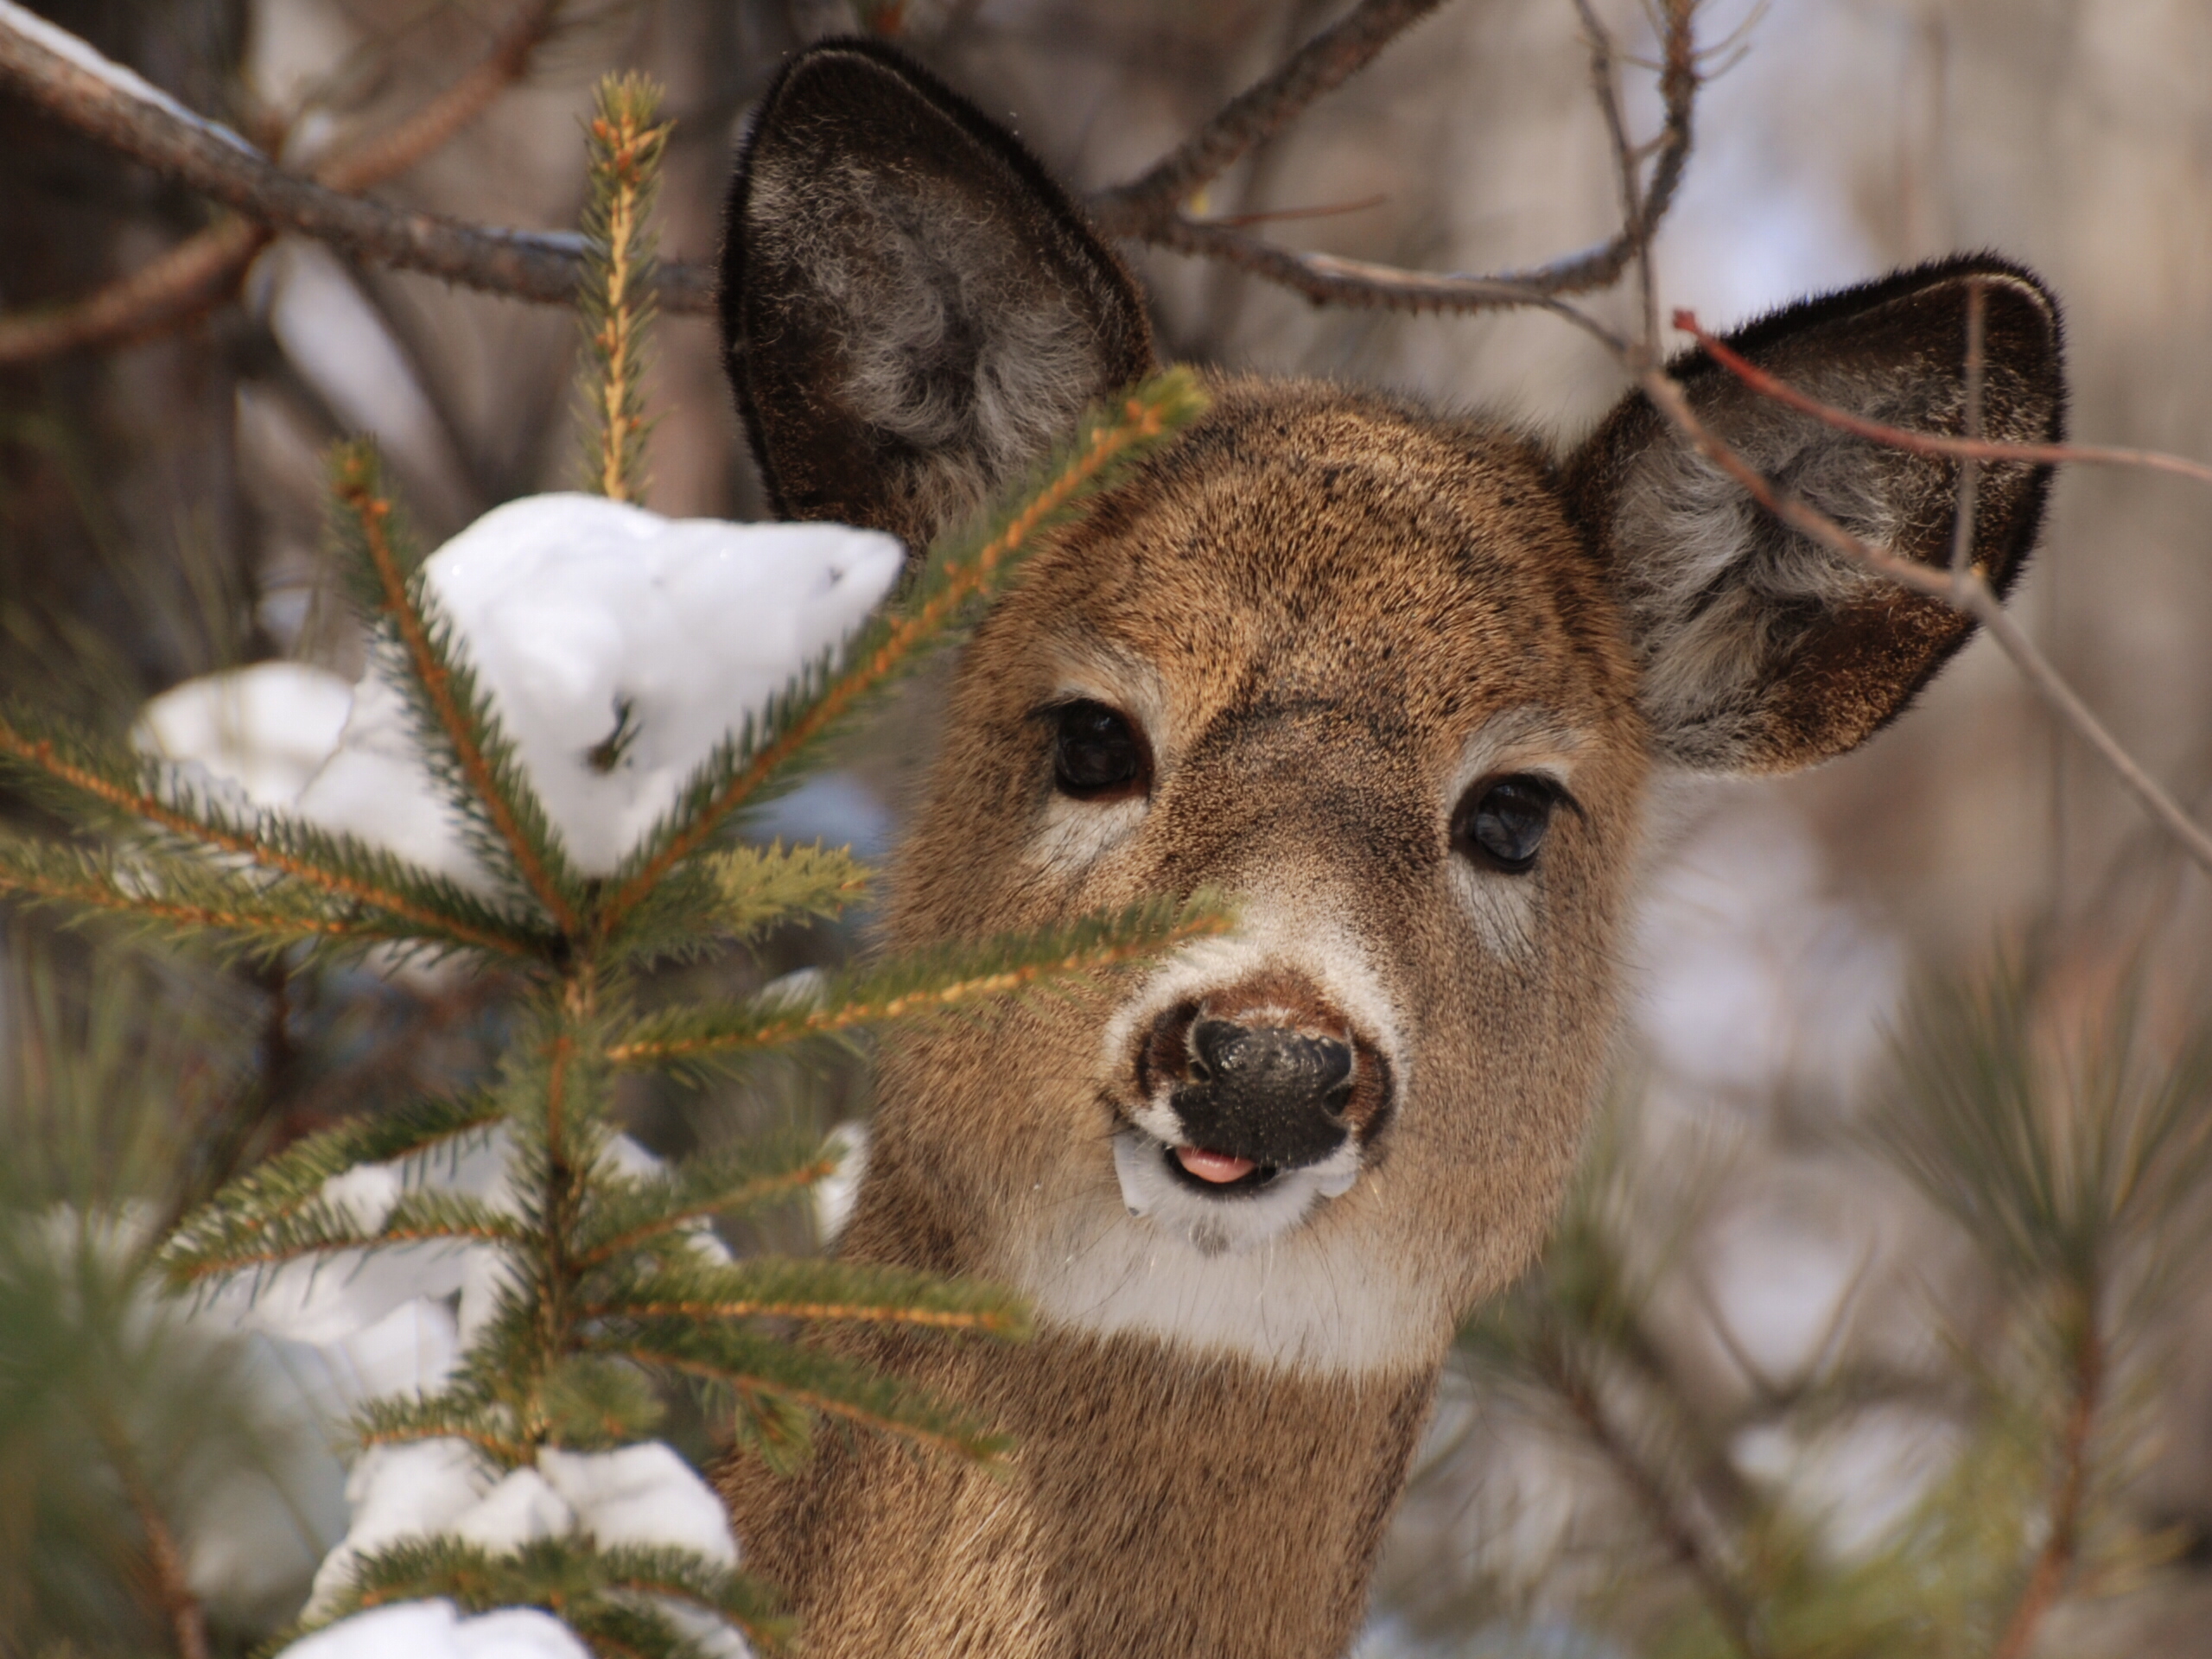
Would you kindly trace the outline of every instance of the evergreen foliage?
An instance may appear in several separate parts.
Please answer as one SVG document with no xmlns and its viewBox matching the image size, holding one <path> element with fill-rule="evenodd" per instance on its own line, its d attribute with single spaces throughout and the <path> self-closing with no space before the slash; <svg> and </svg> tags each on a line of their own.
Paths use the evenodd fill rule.
<svg viewBox="0 0 2212 1659">
<path fill-rule="evenodd" d="M 1893 1081 L 1859 1135 L 1864 1151 L 1904 1177 L 1961 1230 L 1996 1288 L 2002 1316 L 1993 1329 L 1948 1333 L 1944 1382 L 1930 1385 L 1885 1360 L 1851 1351 L 1834 1327 L 1806 1376 L 1755 1380 L 1750 1402 L 1716 1413 L 1707 1389 L 1693 1396 L 1669 1361 L 1654 1298 L 1703 1211 L 1713 1167 L 1659 1168 L 1637 1144 L 1627 1101 L 1615 1103 L 1539 1269 L 1462 1332 L 1461 1353 L 1489 1386 L 1515 1391 L 1601 1468 L 1643 1537 L 1605 1546 L 1609 1571 L 1584 1605 L 1592 1624 L 1643 1633 L 1642 1650 L 1671 1659 L 2024 1659 L 2060 1595 L 2132 1582 L 2172 1553 L 2173 1541 L 2131 1524 L 2114 1497 L 2145 1450 L 2128 1400 L 2150 1357 L 2132 1343 L 2202 1254 L 2209 1225 L 2203 1180 L 2212 1164 L 2212 1019 L 2162 1047 L 2148 1036 L 2138 987 L 2125 986 L 2070 1042 L 2056 1033 L 2050 996 L 2016 961 L 2001 960 L 1985 978 L 1925 982 L 1911 999 L 1894 1046 Z M 1746 1481 L 1731 1464 L 1735 1436 L 1757 1423 L 1811 1439 L 1931 1391 L 1948 1400 L 1961 1432 L 1957 1456 L 1868 1552 L 1840 1558 L 1789 1485 Z"/>
<path fill-rule="evenodd" d="M 421 553 L 368 442 L 340 445 L 330 465 L 335 537 L 372 649 L 405 688 L 416 743 L 492 886 L 481 894 L 380 850 L 194 785 L 168 766 L 28 710 L 0 712 L 0 766 L 35 790 L 79 837 L 0 842 L 0 890 L 289 964 L 375 950 L 441 956 L 514 975 L 523 988 L 500 1075 L 480 1092 L 423 1100 L 302 1139 L 226 1186 L 179 1224 L 159 1258 L 172 1285 L 193 1291 L 395 1249 L 480 1250 L 497 1264 L 494 1303 L 442 1392 L 372 1403 L 355 1425 L 364 1446 L 457 1438 L 495 1472 L 530 1466 L 543 1449 L 601 1450 L 652 1434 L 670 1384 L 695 1389 L 734 1422 L 739 1440 L 784 1467 L 804 1457 L 819 1419 L 859 1427 L 961 1458 L 998 1457 L 1005 1442 L 956 1402 L 796 1339 L 809 1325 L 880 1321 L 1005 1340 L 1027 1333 L 1022 1306 L 996 1287 L 835 1260 L 731 1259 L 712 1223 L 802 1194 L 836 1165 L 817 1149 L 748 1145 L 649 1176 L 617 1167 L 613 1081 L 620 1066 L 688 1068 L 1072 981 L 1225 925 L 1205 898 L 1085 919 L 1069 927 L 879 963 L 829 980 L 809 999 L 771 992 L 746 1005 L 632 1012 L 638 973 L 660 959 L 727 952 L 788 921 L 836 916 L 865 893 L 868 872 L 842 849 L 730 845 L 729 832 L 1008 583 L 1046 536 L 1199 412 L 1203 397 L 1185 372 L 1133 388 L 988 512 L 938 540 L 903 600 L 812 666 L 712 754 L 613 878 L 580 876 L 464 651 L 426 595 Z M 597 1546 L 588 1536 L 494 1553 L 454 1538 L 411 1539 L 365 1554 L 329 1614 L 438 1594 L 471 1609 L 531 1605 L 556 1612 L 602 1655 L 677 1655 L 696 1651 L 677 1609 L 713 1615 L 770 1650 L 785 1637 L 772 1586 L 685 1551 Z M 643 227 L 666 128 L 653 124 L 658 93 L 633 79 L 604 84 L 591 130 L 593 282 L 586 306 L 599 487 L 634 498 L 645 459 L 636 378 L 650 314 L 639 300 L 651 245 Z M 428 1179 L 438 1160 L 490 1144 L 506 1160 L 503 1197 L 472 1196 Z M 371 1164 L 397 1173 L 404 1190 L 378 1214 L 331 1183 Z"/>
</svg>

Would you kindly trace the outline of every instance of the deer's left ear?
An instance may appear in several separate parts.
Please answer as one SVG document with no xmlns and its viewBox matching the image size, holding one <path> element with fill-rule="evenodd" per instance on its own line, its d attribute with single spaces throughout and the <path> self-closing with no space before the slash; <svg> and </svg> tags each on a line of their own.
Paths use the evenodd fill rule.
<svg viewBox="0 0 2212 1659">
<path fill-rule="evenodd" d="M 1853 749 L 1903 709 L 1969 634 L 1971 622 L 1942 602 L 1904 591 L 1784 528 L 1708 462 L 1638 393 L 1630 394 L 1568 461 L 1568 500 L 1610 574 L 1643 669 L 1641 700 L 1662 757 L 1696 770 L 1755 772 L 1791 770 Z M 1983 433 L 1993 440 L 2052 443 L 2063 435 L 2065 395 L 2060 317 L 2056 300 L 2032 273 L 1994 257 L 1949 260 L 1785 309 L 1738 332 L 1727 343 L 1762 368 L 1822 402 L 1893 426 L 1954 435 L 1964 429 L 1967 289 L 1979 282 L 1986 296 Z M 1700 352 L 1673 365 L 1701 422 L 1757 469 L 1872 543 L 1938 567 L 1950 557 L 1959 465 L 1876 446 L 1753 392 Z M 2000 594 L 2018 575 L 2039 530 L 2050 468 L 2009 462 L 1982 466 L 1974 520 L 1974 559 Z"/>
</svg>

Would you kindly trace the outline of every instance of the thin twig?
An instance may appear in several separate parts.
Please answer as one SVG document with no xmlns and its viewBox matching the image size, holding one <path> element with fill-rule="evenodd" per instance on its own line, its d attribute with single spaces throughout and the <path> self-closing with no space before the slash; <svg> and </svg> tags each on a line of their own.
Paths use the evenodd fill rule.
<svg viewBox="0 0 2212 1659">
<path fill-rule="evenodd" d="M 1677 308 L 1672 318 L 1674 327 L 1692 336 L 1716 363 L 1755 391 L 1831 426 L 1880 444 L 1928 457 L 2044 464 L 2074 463 L 2126 466 L 2165 472 L 2212 485 L 2212 464 L 2156 451 L 2068 443 L 2041 444 L 1955 437 L 1886 425 L 1824 403 L 1754 365 L 1702 327 L 1693 311 Z"/>
<path fill-rule="evenodd" d="M 1559 300 L 1609 287 L 1642 256 L 1674 199 L 1692 143 L 1692 116 L 1700 76 L 1694 36 L 1694 0 L 1666 0 L 1661 89 L 1665 112 L 1649 181 L 1612 238 L 1593 249 L 1532 268 L 1488 275 L 1426 273 L 1386 264 L 1284 249 L 1183 213 L 1182 203 L 1207 174 L 1199 158 L 1217 152 L 1199 142 L 1222 123 L 1242 132 L 1233 118 L 1243 100 L 1234 100 L 1184 150 L 1193 157 L 1187 168 L 1177 169 L 1175 156 L 1131 184 L 1093 195 L 1089 206 L 1106 233 L 1229 264 L 1303 294 L 1315 302 L 1422 312 L 1465 312 L 1530 306 L 1553 311 L 1618 347 L 1617 337 Z M 1276 75 L 1243 97 L 1252 99 L 1283 80 L 1325 35 L 1294 56 Z M 1371 50 L 1306 97 L 1336 85 L 1374 55 Z M 1641 153 L 1627 143 L 1624 129 L 1615 145 L 1633 168 Z M 1387 9 L 1373 0 L 1339 28 Z M 1305 105 L 1285 99 L 1282 121 Z M 1257 130 L 1253 143 L 1275 128 Z"/>
<path fill-rule="evenodd" d="M 0 317 L 0 365 L 10 366 L 44 360 L 77 350 L 131 341 L 185 325 L 232 296 L 251 260 L 272 238 L 267 227 L 247 219 L 232 217 L 197 232 L 137 269 L 78 299 Z"/>
<path fill-rule="evenodd" d="M 1986 289 L 1982 279 L 1973 278 L 1967 287 L 1967 336 L 1964 365 L 1964 438 L 1969 442 L 1980 442 L 1984 436 L 1984 397 Z M 1949 567 L 1955 585 L 1972 567 L 1981 463 L 1970 457 L 1961 460 Z"/>
<path fill-rule="evenodd" d="M 1176 150 L 1134 181 L 1096 194 L 1090 204 L 1094 217 L 1108 235 L 1146 236 L 1150 227 L 1177 213 L 1192 194 L 1300 114 L 1310 104 L 1354 75 L 1404 30 L 1437 9 L 1442 0 L 1364 0 L 1351 13 L 1306 43 L 1262 80 L 1230 100 Z"/>
<path fill-rule="evenodd" d="M 1630 135 L 1621 103 L 1612 38 L 1596 14 L 1591 0 L 1573 0 L 1590 47 L 1590 79 L 1615 156 L 1617 185 L 1620 194 L 1623 226 L 1640 225 L 1645 217 L 1641 181 L 1641 157 Z M 1656 357 L 1658 336 L 1656 285 L 1647 248 L 1637 259 L 1643 342 L 1647 353 Z"/>
<path fill-rule="evenodd" d="M 2122 747 L 2013 620 L 1976 568 L 1955 575 L 1866 543 L 1802 499 L 1777 487 L 1700 422 L 1679 383 L 1656 367 L 1639 377 L 1647 396 L 1707 459 L 1742 486 L 1764 509 L 1802 535 L 1912 591 L 1945 601 L 1982 624 L 2050 707 L 2094 750 L 2208 874 L 2212 874 L 2212 838 Z"/>
<path fill-rule="evenodd" d="M 144 1534 L 146 1559 L 155 1595 L 169 1625 L 179 1659 L 210 1659 L 210 1643 L 204 1606 L 191 1585 L 184 1552 L 145 1480 L 126 1434 L 119 1425 L 96 1408 L 97 1430 L 109 1462 Z"/>
<path fill-rule="evenodd" d="M 12 87 L 74 129 L 270 227 L 314 237 L 356 258 L 416 270 L 504 296 L 549 303 L 570 303 L 582 266 L 582 242 L 575 235 L 487 228 L 341 193 L 277 166 L 234 133 L 130 90 L 124 72 L 99 73 L 16 27 L 0 9 L 0 84 Z M 714 273 L 708 267 L 664 264 L 658 271 L 658 302 L 671 312 L 705 313 L 713 310 Z M 79 41 L 84 54 L 105 64 Z"/>
<path fill-rule="evenodd" d="M 1769 1652 L 1751 1602 L 1726 1566 L 1714 1556 L 1697 1525 L 1680 1510 L 1659 1478 L 1630 1447 L 1603 1408 L 1593 1382 L 1554 1339 L 1543 1344 L 1538 1360 L 1540 1374 L 1563 1402 L 1578 1425 L 1620 1478 L 1666 1547 L 1696 1584 L 1715 1618 L 1745 1659 L 1768 1659 Z"/>
<path fill-rule="evenodd" d="M 2075 1344 L 2068 1411 L 2061 1436 L 2058 1471 L 2049 1510 L 2045 1539 L 2003 1632 L 1989 1659 L 2025 1659 L 2044 1617 L 2057 1599 L 2078 1553 L 2080 1522 L 2088 1485 L 2089 1440 L 2104 1392 L 2105 1354 L 2094 1318 L 2094 1299 L 2090 1299 L 2085 1325 Z"/>
</svg>

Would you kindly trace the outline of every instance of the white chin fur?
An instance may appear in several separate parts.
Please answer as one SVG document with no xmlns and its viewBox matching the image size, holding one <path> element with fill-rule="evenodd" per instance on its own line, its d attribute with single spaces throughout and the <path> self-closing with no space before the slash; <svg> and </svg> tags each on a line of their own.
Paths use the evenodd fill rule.
<svg viewBox="0 0 2212 1659">
<path fill-rule="evenodd" d="M 1114 1159 L 1122 1198 L 1131 1216 L 1182 1236 L 1204 1256 L 1243 1253 L 1280 1236 L 1301 1223 L 1317 1203 L 1343 1195 L 1357 1179 L 1360 1166 L 1359 1145 L 1349 1136 L 1337 1152 L 1320 1163 L 1280 1173 L 1263 1187 L 1212 1196 L 1186 1185 L 1168 1169 L 1166 1144 L 1142 1130 L 1127 1128 L 1114 1137 Z"/>
</svg>

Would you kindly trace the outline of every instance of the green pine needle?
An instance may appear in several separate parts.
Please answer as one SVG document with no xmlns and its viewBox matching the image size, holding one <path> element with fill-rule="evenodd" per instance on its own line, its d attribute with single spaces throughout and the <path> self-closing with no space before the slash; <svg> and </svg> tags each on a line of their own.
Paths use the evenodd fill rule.
<svg viewBox="0 0 2212 1659">
<path fill-rule="evenodd" d="M 985 512 L 939 538 L 905 604 L 860 628 L 842 649 L 812 665 L 718 748 L 687 782 L 677 803 L 626 861 L 600 913 L 599 935 L 610 938 L 670 870 L 708 846 L 729 817 L 774 783 L 787 782 L 817 755 L 820 746 L 948 638 L 972 608 L 1003 591 L 1049 535 L 1074 518 L 1093 496 L 1124 478 L 1204 412 L 1207 400 L 1194 375 L 1179 367 L 1152 378 L 1085 417 L 1076 437 Z"/>
<path fill-rule="evenodd" d="M 715 1218 L 732 1218 L 800 1197 L 836 1170 L 837 1160 L 817 1145 L 770 1141 L 749 1142 L 728 1150 L 695 1156 L 665 1175 L 644 1179 L 605 1175 L 594 1184 L 588 1211 L 581 1217 L 570 1254 L 581 1266 L 599 1267 L 620 1256 L 673 1236 L 688 1250 L 690 1232 Z"/>
<path fill-rule="evenodd" d="M 995 1286 L 868 1262 L 762 1257 L 725 1265 L 693 1255 L 627 1276 L 594 1295 L 588 1306 L 591 1316 L 607 1320 L 676 1319 L 702 1321 L 768 1318 L 830 1323 L 883 1324 L 983 1335 L 1014 1340 L 1027 1339 L 1033 1329 L 1030 1313 L 1020 1299 Z"/>
<path fill-rule="evenodd" d="M 418 742 L 432 775 L 448 798 L 477 855 L 495 874 L 506 879 L 565 936 L 577 931 L 584 889 L 495 712 L 458 649 L 448 625 L 431 613 L 411 535 L 384 480 L 380 456 L 372 441 L 363 439 L 336 445 L 330 456 L 334 523 L 353 587 L 367 618 L 383 631 L 382 648 L 396 653 Z"/>
<path fill-rule="evenodd" d="M 967 1412 L 904 1380 L 814 1348 L 806 1348 L 727 1322 L 707 1322 L 673 1317 L 613 1320 L 589 1339 L 594 1351 L 618 1355 L 664 1374 L 701 1381 L 728 1396 L 741 1412 L 764 1398 L 788 1409 L 823 1415 L 972 1461 L 994 1462 L 1009 1450 L 1009 1442 Z"/>
<path fill-rule="evenodd" d="M 696 1076 L 771 1047 L 844 1033 L 866 1027 L 942 1015 L 1014 995 L 1078 982 L 1195 939 L 1222 934 L 1233 925 L 1233 917 L 1217 896 L 1204 893 L 1181 904 L 1157 900 L 1058 927 L 918 952 L 833 978 L 812 1005 L 780 996 L 758 998 L 748 1003 L 671 1008 L 649 1015 L 620 1037 L 607 1052 L 617 1065 L 670 1066 Z"/>
</svg>

